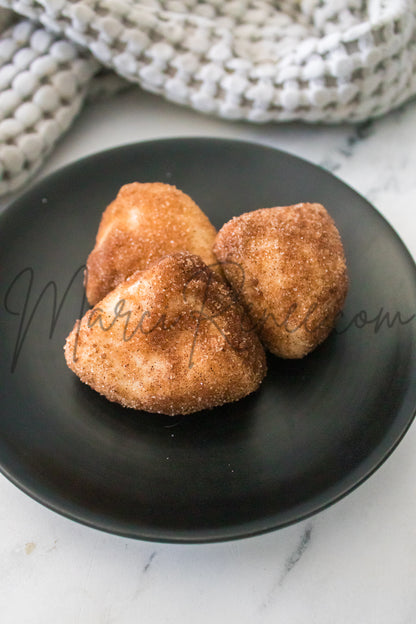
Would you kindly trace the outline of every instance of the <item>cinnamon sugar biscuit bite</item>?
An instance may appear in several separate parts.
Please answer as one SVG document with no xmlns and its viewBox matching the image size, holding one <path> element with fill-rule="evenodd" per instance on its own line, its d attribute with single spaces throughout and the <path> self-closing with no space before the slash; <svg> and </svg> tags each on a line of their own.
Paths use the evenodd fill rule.
<svg viewBox="0 0 416 624">
<path fill-rule="evenodd" d="M 97 234 L 95 247 L 88 257 L 85 283 L 88 302 L 93 306 L 108 293 L 136 270 L 147 268 L 151 263 L 166 255 L 181 251 L 187 251 L 200 256 L 207 265 L 217 262 L 211 249 L 216 235 L 216 230 L 207 217 L 190 197 L 173 186 L 161 183 L 141 183 L 135 182 L 122 186 L 115 200 L 104 210 Z"/>
<path fill-rule="evenodd" d="M 78 322 L 68 337 L 65 346 L 65 356 L 68 365 L 82 381 L 109 399 L 127 407 L 170 415 L 187 414 L 238 400 L 257 389 L 266 373 L 265 354 L 257 335 L 246 330 L 247 323 L 242 308 L 235 302 L 227 285 L 195 255 L 183 252 L 162 258 L 145 270 L 136 272 L 114 289 Z"/>
<path fill-rule="evenodd" d="M 348 281 L 345 257 L 341 238 L 333 220 L 322 205 L 315 203 L 301 203 L 291 206 L 261 209 L 236 217 L 224 225 L 218 234 L 214 246 L 214 251 L 230 284 L 249 313 L 265 347 L 278 356 L 285 358 L 301 358 L 310 352 L 329 335 L 343 306 L 348 288 Z"/>
</svg>

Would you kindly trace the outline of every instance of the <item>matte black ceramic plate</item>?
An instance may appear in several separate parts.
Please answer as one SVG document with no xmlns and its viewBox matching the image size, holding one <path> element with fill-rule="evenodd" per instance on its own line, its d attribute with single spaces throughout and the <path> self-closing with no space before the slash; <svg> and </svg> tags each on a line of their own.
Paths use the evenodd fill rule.
<svg viewBox="0 0 416 624">
<path fill-rule="evenodd" d="M 0 218 L 0 312 L 1 378 L 0 463 L 3 473 L 32 497 L 63 515 L 104 530 L 137 538 L 186 542 L 213 541 L 247 536 L 287 525 L 318 511 L 348 493 L 373 472 L 392 451 L 412 421 L 416 399 L 416 273 L 412 259 L 391 227 L 364 199 L 332 175 L 291 155 L 257 145 L 223 140 L 181 139 L 135 144 L 95 155 L 58 171 L 27 192 Z M 66 368 L 62 346 L 82 307 L 82 266 L 92 247 L 101 213 L 122 184 L 133 181 L 169 181 L 191 195 L 218 228 L 234 215 L 261 207 L 315 201 L 323 203 L 336 221 L 345 244 L 351 283 L 344 315 L 331 337 L 317 350 L 302 361 L 284 361 L 269 356 L 269 373 L 260 390 L 242 401 L 192 416 L 172 418 L 135 412 L 110 403 L 83 384 Z"/>
</svg>

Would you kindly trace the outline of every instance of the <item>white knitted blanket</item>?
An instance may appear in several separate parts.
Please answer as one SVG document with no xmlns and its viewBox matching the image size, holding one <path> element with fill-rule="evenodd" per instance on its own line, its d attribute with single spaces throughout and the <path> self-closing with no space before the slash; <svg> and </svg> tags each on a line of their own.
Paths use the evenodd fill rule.
<svg viewBox="0 0 416 624">
<path fill-rule="evenodd" d="M 331 122 L 347 120 L 356 121 L 379 115 L 399 105 L 416 92 L 416 0 L 5 0 L 0 0 L 0 27 L 0 195 L 18 189 L 40 165 L 62 133 L 66 131 L 88 95 L 110 92 L 129 81 L 173 101 L 204 112 L 232 119 L 243 119 L 255 122 L 297 120 Z"/>
</svg>

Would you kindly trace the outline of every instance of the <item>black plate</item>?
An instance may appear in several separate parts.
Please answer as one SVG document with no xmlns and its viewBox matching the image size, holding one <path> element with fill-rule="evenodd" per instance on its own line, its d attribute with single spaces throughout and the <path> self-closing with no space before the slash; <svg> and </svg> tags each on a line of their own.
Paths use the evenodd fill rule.
<svg viewBox="0 0 416 624">
<path fill-rule="evenodd" d="M 411 257 L 386 221 L 360 196 L 328 172 L 283 152 L 248 143 L 206 139 L 176 139 L 136 144 L 101 153 L 64 168 L 35 186 L 0 218 L 0 302 L 1 388 L 0 461 L 2 472 L 29 495 L 59 513 L 86 524 L 121 535 L 153 540 L 188 542 L 215 541 L 252 535 L 293 523 L 333 503 L 367 478 L 394 449 L 413 419 L 416 402 L 416 271 Z M 92 247 L 101 213 L 123 183 L 136 180 L 170 182 L 190 194 L 218 227 L 233 216 L 255 208 L 307 201 L 321 201 L 335 218 L 345 244 L 351 282 L 344 317 L 324 345 L 302 361 L 283 361 L 269 356 L 269 373 L 259 392 L 237 403 L 187 417 L 171 418 L 127 410 L 110 403 L 81 383 L 66 367 L 62 346 L 82 307 L 82 273 L 80 269 Z"/>
</svg>

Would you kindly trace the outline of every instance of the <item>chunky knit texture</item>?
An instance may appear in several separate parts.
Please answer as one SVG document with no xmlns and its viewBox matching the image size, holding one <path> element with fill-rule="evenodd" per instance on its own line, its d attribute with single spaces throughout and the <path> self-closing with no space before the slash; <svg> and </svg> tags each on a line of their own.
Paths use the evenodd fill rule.
<svg viewBox="0 0 416 624">
<path fill-rule="evenodd" d="M 13 10 L 14 14 L 4 11 L 0 15 L 0 28 L 12 19 L 18 22 L 2 32 L 0 40 L 0 194 L 16 189 L 36 170 L 62 133 L 68 128 L 88 94 L 114 91 L 126 81 L 140 84 L 143 88 L 200 111 L 231 119 L 243 119 L 255 122 L 299 120 L 329 122 L 362 120 L 382 114 L 399 105 L 416 92 L 416 0 L 226 0 L 141 0 L 0 0 L 0 5 Z"/>
</svg>

